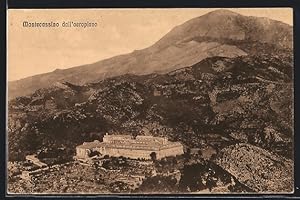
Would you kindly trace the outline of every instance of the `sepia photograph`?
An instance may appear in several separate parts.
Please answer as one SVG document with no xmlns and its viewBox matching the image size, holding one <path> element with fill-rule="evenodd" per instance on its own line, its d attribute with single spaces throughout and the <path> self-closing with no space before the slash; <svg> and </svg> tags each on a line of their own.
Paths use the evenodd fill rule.
<svg viewBox="0 0 300 200">
<path fill-rule="evenodd" d="M 60 9 L 7 9 L 7 91 L 6 192 L 10 195 L 92 195 L 199 194 L 290 194 L 294 192 L 294 67 L 293 34 L 293 8 L 158 8 Z"/>
</svg>

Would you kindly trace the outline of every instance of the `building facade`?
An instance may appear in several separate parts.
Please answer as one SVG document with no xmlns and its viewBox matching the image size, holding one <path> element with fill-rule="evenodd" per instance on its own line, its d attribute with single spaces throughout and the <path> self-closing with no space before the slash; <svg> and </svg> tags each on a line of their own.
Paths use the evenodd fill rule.
<svg viewBox="0 0 300 200">
<path fill-rule="evenodd" d="M 151 155 L 155 155 L 156 159 L 159 159 L 170 156 L 174 156 L 183 154 L 183 146 L 181 143 L 168 141 L 167 138 L 148 136 L 138 136 L 135 138 L 129 135 L 110 135 L 106 134 L 103 138 L 103 143 L 96 140 L 92 142 L 86 142 L 76 147 L 76 157 L 80 159 L 84 159 L 88 158 L 95 153 L 99 153 L 102 155 L 108 155 L 114 157 L 121 157 L 119 156 L 127 157 L 133 159 L 152 159 Z"/>
</svg>

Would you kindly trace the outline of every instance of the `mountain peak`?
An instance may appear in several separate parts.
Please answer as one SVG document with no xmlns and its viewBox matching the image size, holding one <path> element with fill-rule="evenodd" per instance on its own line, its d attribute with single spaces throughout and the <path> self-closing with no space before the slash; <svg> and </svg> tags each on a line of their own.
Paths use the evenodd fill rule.
<svg viewBox="0 0 300 200">
<path fill-rule="evenodd" d="M 225 40 L 223 39 L 239 41 L 244 40 L 256 42 L 258 41 L 262 43 L 274 44 L 280 48 L 291 48 L 292 34 L 292 28 L 288 25 L 274 20 L 250 16 L 245 16 L 226 9 L 218 9 L 201 16 L 192 19 L 174 28 L 155 44 L 158 49 L 163 48 L 171 44 L 178 44 L 182 42 L 187 42 L 192 40 L 196 40 L 200 38 L 208 38 Z"/>
<path fill-rule="evenodd" d="M 241 15 L 237 13 L 226 9 L 217 9 L 219 10 L 215 10 L 208 13 L 205 15 L 211 15 L 226 16 L 230 15 L 233 16 L 237 16 Z M 205 16 L 204 14 L 203 16 Z"/>
</svg>

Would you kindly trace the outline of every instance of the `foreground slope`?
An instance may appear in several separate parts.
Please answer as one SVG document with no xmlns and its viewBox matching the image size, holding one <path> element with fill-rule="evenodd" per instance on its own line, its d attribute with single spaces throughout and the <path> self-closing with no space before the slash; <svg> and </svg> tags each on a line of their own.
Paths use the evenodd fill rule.
<svg viewBox="0 0 300 200">
<path fill-rule="evenodd" d="M 263 149 L 247 144 L 240 143 L 223 149 L 222 150 L 216 162 L 217 164 L 235 176 L 239 181 L 255 191 L 260 192 L 271 193 L 275 191 L 292 192 L 294 186 L 293 182 L 293 178 L 294 170 L 293 161 L 288 159 L 284 159 L 269 152 Z"/>
</svg>

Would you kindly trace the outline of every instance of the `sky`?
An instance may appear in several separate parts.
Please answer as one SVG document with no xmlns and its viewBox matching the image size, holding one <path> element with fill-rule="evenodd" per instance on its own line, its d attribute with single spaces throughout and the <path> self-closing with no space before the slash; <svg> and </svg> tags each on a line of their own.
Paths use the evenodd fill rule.
<svg viewBox="0 0 300 200">
<path fill-rule="evenodd" d="M 217 9 L 195 8 L 174 8 L 170 9 L 67 9 L 19 10 L 8 9 L 8 32 L 7 45 L 8 49 L 7 53 L 8 63 L 8 80 L 12 81 L 38 74 L 50 72 L 56 69 L 64 69 L 85 64 L 89 64 L 118 55 L 129 53 L 135 50 L 146 48 L 156 42 L 174 27 L 181 24 L 190 19 L 203 15 Z M 292 25 L 293 21 L 292 8 L 239 8 L 237 9 L 227 9 L 248 16 L 268 17 Z M 75 22 L 92 22 L 97 23 L 97 27 L 91 28 L 65 28 L 60 26 L 59 28 L 29 28 L 23 27 L 23 21 L 34 22 L 57 22 L 59 23 L 72 21 Z"/>
</svg>

